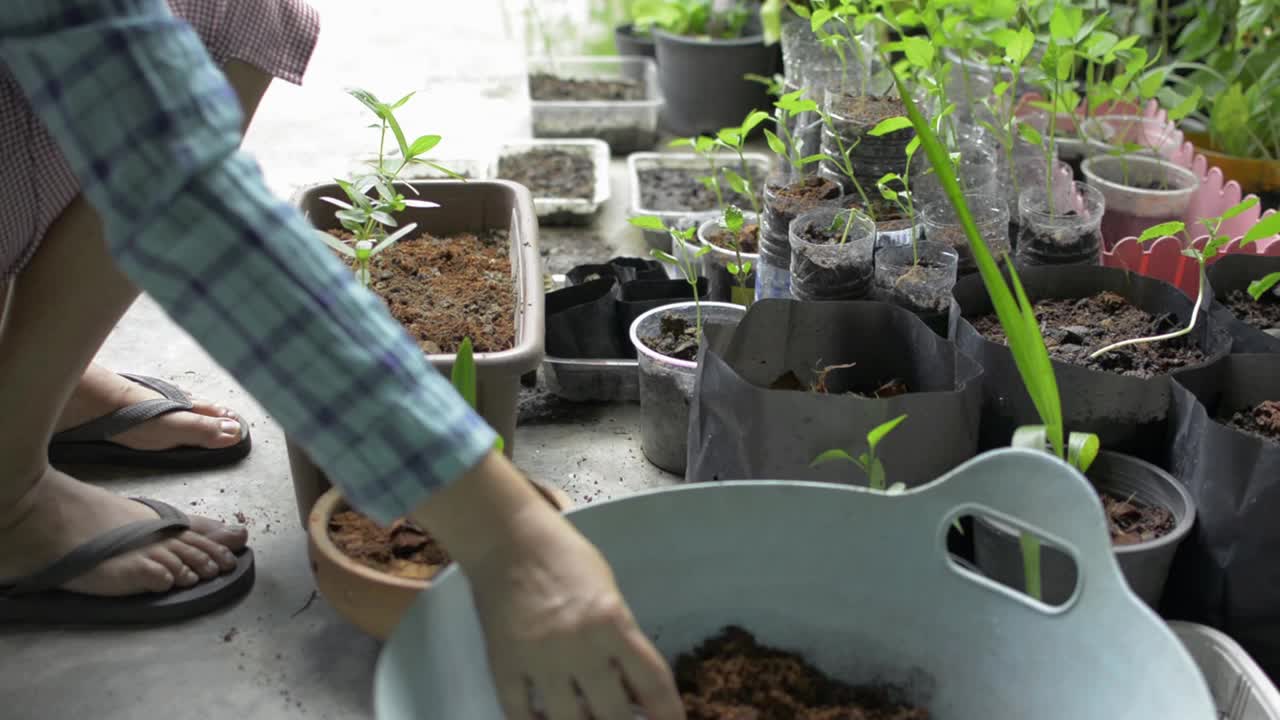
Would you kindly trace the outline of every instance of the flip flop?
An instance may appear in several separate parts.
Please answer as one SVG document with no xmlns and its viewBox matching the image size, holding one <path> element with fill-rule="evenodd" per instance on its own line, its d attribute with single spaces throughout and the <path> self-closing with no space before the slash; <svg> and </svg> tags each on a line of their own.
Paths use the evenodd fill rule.
<svg viewBox="0 0 1280 720">
<path fill-rule="evenodd" d="M 183 589 L 118 597 L 99 597 L 56 589 L 113 557 L 177 535 L 191 526 L 187 516 L 166 503 L 144 498 L 132 498 L 156 511 L 160 517 L 115 528 L 83 544 L 44 569 L 24 578 L 0 581 L 0 624 L 26 624 L 86 626 L 145 624 L 152 625 L 189 619 L 226 606 L 244 596 L 252 588 L 255 576 L 253 553 L 247 548 L 237 555 L 237 567 L 232 571 Z"/>
<path fill-rule="evenodd" d="M 111 465 L 167 469 L 199 469 L 223 466 L 237 462 L 249 454 L 252 444 L 247 423 L 237 415 L 231 415 L 242 427 L 242 439 L 235 445 L 224 448 L 180 447 L 163 450 L 141 450 L 130 448 L 108 439 L 143 423 L 169 413 L 192 410 L 193 406 L 185 393 L 174 385 L 157 378 L 122 373 L 126 379 L 160 393 L 162 397 L 143 401 L 55 434 L 49 445 L 49 460 L 56 465 Z"/>
</svg>

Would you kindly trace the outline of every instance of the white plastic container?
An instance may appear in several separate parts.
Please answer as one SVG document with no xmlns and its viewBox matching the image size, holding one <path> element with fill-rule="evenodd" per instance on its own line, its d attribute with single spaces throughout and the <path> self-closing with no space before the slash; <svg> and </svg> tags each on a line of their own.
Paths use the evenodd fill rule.
<svg viewBox="0 0 1280 720">
<path fill-rule="evenodd" d="M 631 56 L 582 56 L 529 60 L 529 74 L 546 73 L 569 79 L 596 79 L 626 81 L 639 78 L 644 89 L 644 99 L 625 101 L 589 101 L 531 100 L 533 135 L 540 138 L 595 138 L 605 141 L 615 154 L 651 149 L 658 141 L 658 124 L 663 101 L 658 81 L 656 64 L 652 58 Z"/>
<path fill-rule="evenodd" d="M 610 149 L 606 143 L 597 139 L 578 138 L 546 140 L 538 139 L 509 141 L 503 144 L 498 153 L 499 159 L 536 149 L 548 148 L 588 156 L 592 160 L 594 182 L 592 198 L 560 198 L 533 194 L 534 209 L 541 223 L 550 225 L 563 224 L 581 224 L 589 222 L 610 196 L 610 181 L 609 177 Z"/>
</svg>

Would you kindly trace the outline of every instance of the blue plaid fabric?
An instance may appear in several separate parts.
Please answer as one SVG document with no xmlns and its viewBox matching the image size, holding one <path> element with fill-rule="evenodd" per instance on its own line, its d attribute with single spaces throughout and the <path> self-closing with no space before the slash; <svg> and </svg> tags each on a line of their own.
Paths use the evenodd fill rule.
<svg viewBox="0 0 1280 720">
<path fill-rule="evenodd" d="M 300 212 L 271 196 L 254 160 L 239 151 L 241 112 L 234 93 L 188 24 L 173 17 L 164 0 L 10 0 L 0 18 L 0 57 L 23 87 L 32 107 L 56 139 L 80 181 L 84 193 L 103 218 L 109 249 L 122 269 L 239 380 L 328 473 L 356 508 L 385 523 L 423 502 L 432 491 L 460 476 L 494 447 L 497 436 L 426 361 L 421 351 L 383 307 L 319 241 Z"/>
</svg>

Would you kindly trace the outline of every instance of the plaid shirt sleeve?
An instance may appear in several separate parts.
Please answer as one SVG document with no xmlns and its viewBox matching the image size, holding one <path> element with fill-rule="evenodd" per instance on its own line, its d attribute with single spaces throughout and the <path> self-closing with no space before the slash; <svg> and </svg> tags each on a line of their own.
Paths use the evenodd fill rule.
<svg viewBox="0 0 1280 720">
<path fill-rule="evenodd" d="M 271 196 L 254 160 L 239 151 L 241 110 L 232 90 L 192 29 L 172 15 L 164 0 L 11 0 L 0 17 L 0 58 L 21 84 L 35 112 L 54 136 L 80 180 L 83 192 L 101 215 L 109 248 L 120 267 L 237 378 L 330 475 L 356 508 L 385 523 L 401 515 L 477 463 L 495 445 L 497 435 L 466 404 L 374 296 L 356 282 L 352 273 L 326 250 L 300 212 Z"/>
</svg>

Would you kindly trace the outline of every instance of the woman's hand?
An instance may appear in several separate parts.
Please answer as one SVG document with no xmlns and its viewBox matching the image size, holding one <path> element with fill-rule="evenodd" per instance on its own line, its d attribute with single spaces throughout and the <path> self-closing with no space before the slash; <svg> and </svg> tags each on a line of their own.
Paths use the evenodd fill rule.
<svg viewBox="0 0 1280 720">
<path fill-rule="evenodd" d="M 425 503 L 413 517 L 441 541 L 468 577 L 487 642 L 490 666 L 502 706 L 509 720 L 635 720 L 638 713 L 651 720 L 683 720 L 684 714 L 668 665 L 637 626 L 602 555 L 540 497 L 520 473 L 501 455 L 494 452 L 463 478 Z M 538 696 L 537 715 L 530 696 Z"/>
</svg>

